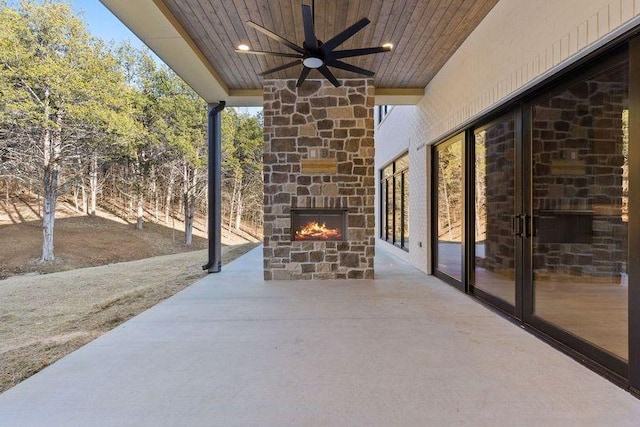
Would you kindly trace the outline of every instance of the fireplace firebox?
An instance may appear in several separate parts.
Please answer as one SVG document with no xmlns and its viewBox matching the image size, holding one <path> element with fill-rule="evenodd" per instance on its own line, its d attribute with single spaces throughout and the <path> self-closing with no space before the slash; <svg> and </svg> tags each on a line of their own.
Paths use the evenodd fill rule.
<svg viewBox="0 0 640 427">
<path fill-rule="evenodd" d="M 347 240 L 347 209 L 323 208 L 291 208 L 291 241 L 343 241 Z"/>
</svg>

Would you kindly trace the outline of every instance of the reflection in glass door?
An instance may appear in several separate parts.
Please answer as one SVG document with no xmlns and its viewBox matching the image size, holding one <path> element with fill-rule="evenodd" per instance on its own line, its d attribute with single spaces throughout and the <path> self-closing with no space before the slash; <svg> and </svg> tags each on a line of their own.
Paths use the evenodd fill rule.
<svg viewBox="0 0 640 427">
<path fill-rule="evenodd" d="M 475 147 L 474 159 L 475 178 L 474 199 L 475 219 L 473 236 L 475 253 L 474 260 L 474 277 L 472 285 L 472 291 L 480 296 L 484 293 L 504 301 L 511 307 L 515 307 L 516 274 L 516 229 L 520 224 L 520 218 L 516 216 L 515 177 L 515 113 L 511 112 L 474 131 Z"/>
<path fill-rule="evenodd" d="M 462 283 L 462 265 L 464 206 L 463 135 L 461 134 L 436 147 L 434 163 L 434 170 L 437 181 L 437 189 L 435 209 L 435 231 L 437 244 L 435 248 L 434 264 L 436 273 L 443 273 L 457 282 Z"/>
<path fill-rule="evenodd" d="M 628 62 L 626 57 L 604 65 L 589 77 L 563 86 L 536 100 L 532 105 L 531 197 L 533 218 L 532 247 L 533 313 L 535 317 L 551 325 L 566 336 L 560 338 L 565 341 L 574 336 L 624 360 L 628 360 L 628 187 L 629 177 L 628 148 Z"/>
</svg>

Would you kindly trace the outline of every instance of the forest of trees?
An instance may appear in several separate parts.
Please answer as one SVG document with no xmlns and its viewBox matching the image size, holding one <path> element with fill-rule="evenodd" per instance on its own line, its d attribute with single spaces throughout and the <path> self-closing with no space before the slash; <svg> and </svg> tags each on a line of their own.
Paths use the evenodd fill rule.
<svg viewBox="0 0 640 427">
<path fill-rule="evenodd" d="M 84 22 L 66 3 L 26 0 L 13 7 L 0 0 L 0 184 L 8 200 L 12 192 L 28 190 L 40 198 L 43 231 L 42 262 L 54 260 L 53 238 L 56 203 L 62 197 L 74 198 L 77 209 L 89 215 L 95 215 L 97 207 L 106 199 L 115 200 L 135 214 L 137 227 L 142 230 L 145 220 L 168 222 L 173 215 L 179 215 L 185 224 L 185 245 L 191 244 L 194 215 L 206 212 L 206 103 L 166 66 L 157 63 L 147 50 L 137 49 L 128 44 L 108 45 L 90 35 Z M 229 227 L 240 228 L 243 222 L 260 229 L 262 215 L 262 118 L 228 108 L 223 113 L 223 223 Z"/>
</svg>

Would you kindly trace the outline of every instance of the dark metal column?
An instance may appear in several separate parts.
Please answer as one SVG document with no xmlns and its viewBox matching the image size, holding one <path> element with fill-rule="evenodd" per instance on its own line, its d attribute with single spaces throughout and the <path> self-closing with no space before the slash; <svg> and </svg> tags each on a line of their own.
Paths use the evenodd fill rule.
<svg viewBox="0 0 640 427">
<path fill-rule="evenodd" d="M 221 271 L 222 260 L 221 251 L 221 138 L 221 113 L 225 106 L 225 102 L 221 101 L 217 104 L 208 104 L 208 133 L 207 137 L 208 145 L 208 263 L 202 267 L 206 270 L 210 273 L 216 273 Z"/>
</svg>

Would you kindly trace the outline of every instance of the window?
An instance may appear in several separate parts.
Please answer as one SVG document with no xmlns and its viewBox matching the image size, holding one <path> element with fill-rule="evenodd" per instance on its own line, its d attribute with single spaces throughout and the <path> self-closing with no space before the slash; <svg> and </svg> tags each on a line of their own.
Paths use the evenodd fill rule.
<svg viewBox="0 0 640 427">
<path fill-rule="evenodd" d="M 387 105 L 381 105 L 377 106 L 377 114 L 376 116 L 377 120 L 377 124 L 380 124 L 389 112 L 391 108 Z"/>
<path fill-rule="evenodd" d="M 380 171 L 380 189 L 381 211 L 380 238 L 401 248 L 408 251 L 409 239 L 408 204 L 409 203 L 408 174 L 408 154 L 404 154 Z"/>
</svg>

